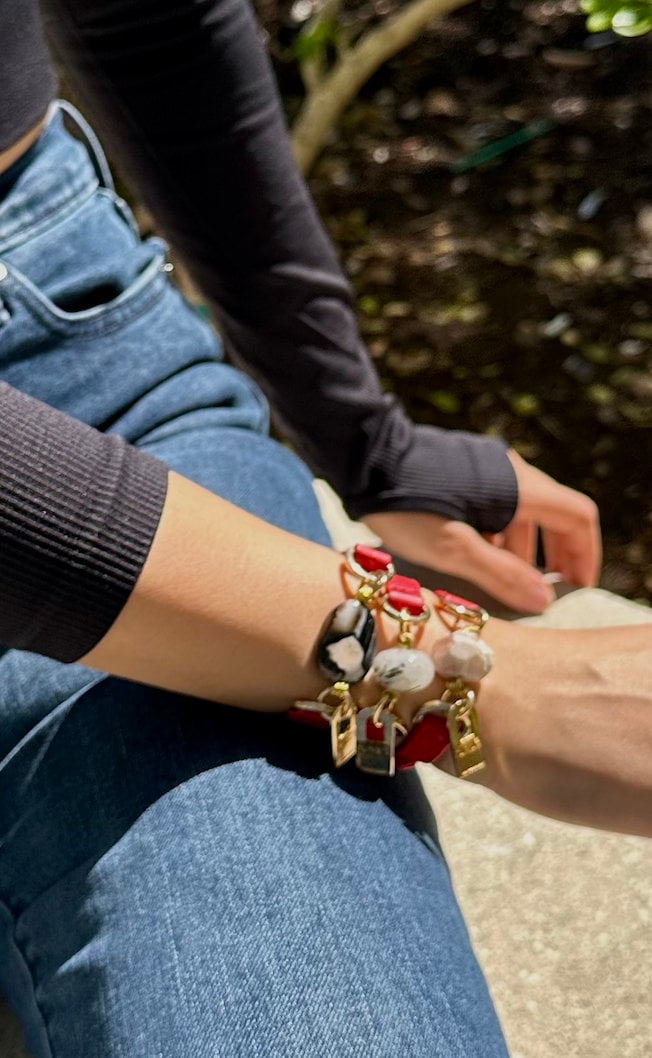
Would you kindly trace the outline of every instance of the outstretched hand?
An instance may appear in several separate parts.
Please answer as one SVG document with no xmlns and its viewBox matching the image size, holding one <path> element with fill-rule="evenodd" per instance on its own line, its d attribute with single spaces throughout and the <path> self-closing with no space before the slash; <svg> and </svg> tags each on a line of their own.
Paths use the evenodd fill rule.
<svg viewBox="0 0 652 1058">
<path fill-rule="evenodd" d="M 467 524 L 424 512 L 382 512 L 366 516 L 365 521 L 389 549 L 396 551 L 410 561 L 470 580 L 502 602 L 519 611 L 540 612 L 554 599 L 550 586 L 535 567 L 538 529 L 542 534 L 546 571 L 558 573 L 565 580 L 577 586 L 591 586 L 597 582 L 601 561 L 601 537 L 597 507 L 590 498 L 561 484 L 526 462 L 512 450 L 507 454 L 515 472 L 518 488 L 518 505 L 513 519 L 501 534 L 485 538 Z"/>
</svg>

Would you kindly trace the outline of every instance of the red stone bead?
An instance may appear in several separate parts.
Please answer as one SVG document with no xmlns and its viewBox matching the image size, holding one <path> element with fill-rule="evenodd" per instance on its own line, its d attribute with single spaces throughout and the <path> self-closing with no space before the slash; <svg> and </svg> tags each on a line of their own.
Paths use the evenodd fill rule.
<svg viewBox="0 0 652 1058">
<path fill-rule="evenodd" d="M 387 583 L 387 600 L 393 608 L 399 611 L 405 609 L 411 614 L 417 615 L 422 613 L 424 609 L 424 602 L 419 582 L 415 579 L 395 574 Z"/>
<path fill-rule="evenodd" d="M 328 718 L 323 714 L 316 711 L 311 711 L 298 708 L 290 708 L 286 714 L 288 719 L 297 722 L 320 729 L 328 729 L 330 725 Z"/>
<path fill-rule="evenodd" d="M 392 558 L 390 554 L 377 549 L 372 548 L 366 545 L 356 544 L 353 553 L 356 562 L 364 569 L 368 572 L 377 572 L 387 570 L 392 563 Z"/>
<path fill-rule="evenodd" d="M 438 589 L 433 593 L 445 604 L 463 607 L 474 612 L 481 612 L 481 607 L 476 603 L 455 595 L 442 589 Z"/>
</svg>

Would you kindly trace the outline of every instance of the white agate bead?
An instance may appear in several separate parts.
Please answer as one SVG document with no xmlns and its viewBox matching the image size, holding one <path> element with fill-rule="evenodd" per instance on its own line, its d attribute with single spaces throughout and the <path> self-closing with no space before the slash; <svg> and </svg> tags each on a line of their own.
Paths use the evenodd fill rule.
<svg viewBox="0 0 652 1058">
<path fill-rule="evenodd" d="M 477 682 L 487 675 L 493 665 L 494 651 L 475 634 L 462 630 L 457 630 L 436 643 L 432 652 L 437 673 L 447 679 L 460 678 L 468 682 Z"/>
<path fill-rule="evenodd" d="M 390 648 L 379 652 L 375 657 L 372 666 L 372 670 L 378 682 L 386 689 L 397 692 L 415 691 L 425 689 L 433 680 L 435 673 L 435 667 L 430 657 L 422 651 L 403 648 Z"/>
</svg>

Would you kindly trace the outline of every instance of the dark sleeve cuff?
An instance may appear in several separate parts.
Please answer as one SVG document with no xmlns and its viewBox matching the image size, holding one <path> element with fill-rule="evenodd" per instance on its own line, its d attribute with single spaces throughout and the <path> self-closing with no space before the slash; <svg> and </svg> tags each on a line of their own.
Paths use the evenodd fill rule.
<svg viewBox="0 0 652 1058">
<path fill-rule="evenodd" d="M 421 511 L 468 523 L 482 533 L 499 533 L 512 519 L 516 511 L 518 496 L 515 473 L 507 455 L 507 446 L 500 440 L 459 431 L 449 431 L 426 425 L 414 426 L 398 408 L 393 408 L 392 428 L 375 442 L 376 464 L 372 466 L 368 476 L 369 490 L 363 494 L 343 498 L 348 512 L 354 519 L 383 511 Z"/>
<path fill-rule="evenodd" d="M 128 598 L 144 564 L 159 521 L 167 489 L 167 468 L 158 460 L 126 444 L 120 437 L 101 433 L 13 389 L 0 382 L 0 640 L 8 646 L 40 653 L 64 662 L 75 661 L 91 650 L 113 624 Z"/>
</svg>

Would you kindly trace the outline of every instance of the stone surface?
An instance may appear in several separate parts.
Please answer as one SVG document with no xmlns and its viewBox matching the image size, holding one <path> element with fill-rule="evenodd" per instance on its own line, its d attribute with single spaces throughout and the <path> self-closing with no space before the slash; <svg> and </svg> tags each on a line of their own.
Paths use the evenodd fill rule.
<svg viewBox="0 0 652 1058">
<path fill-rule="evenodd" d="M 361 680 L 368 671 L 371 664 L 375 648 L 376 632 L 374 616 L 361 602 L 349 598 L 333 611 L 327 627 L 319 642 L 317 653 L 320 671 L 328 680 L 337 681 L 343 680 L 352 684 Z"/>
<path fill-rule="evenodd" d="M 374 659 L 372 666 L 372 670 L 376 679 L 380 685 L 388 690 L 399 693 L 420 690 L 428 687 L 434 678 L 435 666 L 429 655 L 420 650 L 397 647 L 392 647 L 379 652 Z"/>
<path fill-rule="evenodd" d="M 448 680 L 459 677 L 470 684 L 479 681 L 491 671 L 493 660 L 493 650 L 475 634 L 462 630 L 458 630 L 438 641 L 433 649 L 433 656 L 437 672 Z"/>
</svg>

